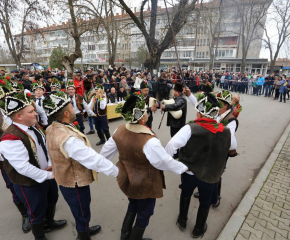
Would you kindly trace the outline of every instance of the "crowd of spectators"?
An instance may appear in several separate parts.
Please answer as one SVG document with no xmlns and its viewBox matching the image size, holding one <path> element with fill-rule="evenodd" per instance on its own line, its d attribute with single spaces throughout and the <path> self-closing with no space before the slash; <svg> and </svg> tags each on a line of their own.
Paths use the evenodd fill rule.
<svg viewBox="0 0 290 240">
<path fill-rule="evenodd" d="M 126 69 L 122 64 L 118 69 L 115 65 L 111 65 L 105 70 L 98 70 L 88 69 L 83 72 L 79 71 L 74 72 L 74 81 L 77 93 L 83 96 L 84 92 L 82 83 L 85 78 L 92 82 L 92 88 L 99 84 L 104 85 L 104 92 L 108 97 L 108 101 L 113 103 L 122 99 L 130 93 L 140 90 L 140 85 L 142 81 L 147 81 L 150 95 L 160 100 L 169 98 L 170 91 L 173 87 L 175 81 L 180 81 L 183 79 L 187 87 L 194 93 L 201 91 L 202 85 L 210 83 L 214 90 L 214 86 L 242 94 L 246 94 L 258 96 L 271 97 L 275 100 L 285 101 L 289 99 L 289 78 L 284 75 L 277 76 L 273 73 L 265 76 L 257 74 L 215 71 L 207 71 L 187 70 L 179 71 L 174 69 L 166 71 L 162 69 L 158 76 L 151 75 L 148 70 Z M 11 72 L 12 79 L 21 79 L 23 85 L 25 89 L 31 90 L 31 83 L 35 80 L 42 82 L 47 92 L 51 91 L 50 86 L 52 78 L 56 78 L 63 83 L 63 89 L 67 80 L 64 70 L 60 71 L 50 71 L 48 67 L 43 70 L 45 71 L 35 70 L 30 71 L 23 69 Z M 5 75 L 5 71 L 1 70 L 0 75 Z"/>
</svg>

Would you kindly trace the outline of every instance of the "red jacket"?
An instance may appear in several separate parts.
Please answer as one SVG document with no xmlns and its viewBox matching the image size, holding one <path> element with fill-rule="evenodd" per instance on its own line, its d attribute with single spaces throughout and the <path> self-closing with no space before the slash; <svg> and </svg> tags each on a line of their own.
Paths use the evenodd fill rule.
<svg viewBox="0 0 290 240">
<path fill-rule="evenodd" d="M 76 94 L 78 94 L 82 96 L 84 95 L 83 81 L 82 80 L 80 81 L 76 79 L 74 79 L 74 83 L 76 90 Z"/>
</svg>

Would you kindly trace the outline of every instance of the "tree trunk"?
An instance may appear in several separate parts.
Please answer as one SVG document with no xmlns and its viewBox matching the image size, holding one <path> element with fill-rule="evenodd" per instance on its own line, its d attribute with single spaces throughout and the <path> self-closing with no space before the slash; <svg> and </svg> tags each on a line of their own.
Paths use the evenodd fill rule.
<svg viewBox="0 0 290 240">
<path fill-rule="evenodd" d="M 21 68 L 21 62 L 20 58 L 16 57 L 18 58 L 15 58 L 16 68 L 19 69 Z"/>
<path fill-rule="evenodd" d="M 153 70 L 156 69 L 158 73 L 160 65 L 160 60 L 162 53 L 155 53 L 157 54 L 150 53 L 150 58 L 145 60 L 144 67 L 147 67 L 150 73 L 151 73 L 151 77 L 153 74 Z"/>
<path fill-rule="evenodd" d="M 245 71 L 246 62 L 246 58 L 243 56 L 241 64 L 241 73 L 244 73 Z"/>
<path fill-rule="evenodd" d="M 210 57 L 209 70 L 212 70 L 213 69 L 215 54 L 212 54 L 211 52 Z"/>
<path fill-rule="evenodd" d="M 272 61 L 271 59 L 270 66 L 270 73 L 273 73 L 274 71 L 276 61 L 273 59 Z"/>
<path fill-rule="evenodd" d="M 78 57 L 79 56 L 75 54 L 71 54 L 70 57 L 66 56 L 62 57 L 61 62 L 63 64 L 67 71 L 67 80 L 73 80 L 73 76 L 74 64 L 75 61 Z"/>
<path fill-rule="evenodd" d="M 109 57 L 109 65 L 113 65 L 115 61 L 115 54 L 113 53 L 111 53 Z"/>
</svg>

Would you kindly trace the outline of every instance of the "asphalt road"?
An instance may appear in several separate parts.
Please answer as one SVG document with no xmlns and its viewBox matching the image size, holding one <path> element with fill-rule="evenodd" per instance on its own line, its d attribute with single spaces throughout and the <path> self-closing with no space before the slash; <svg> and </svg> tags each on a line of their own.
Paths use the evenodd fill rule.
<svg viewBox="0 0 290 240">
<path fill-rule="evenodd" d="M 203 238 L 205 240 L 212 240 L 216 238 L 226 223 L 246 192 L 279 138 L 288 124 L 290 117 L 289 101 L 285 103 L 280 103 L 269 98 L 241 94 L 241 103 L 243 110 L 239 117 L 240 125 L 236 135 L 238 143 L 238 156 L 229 160 L 226 171 L 223 176 L 221 206 L 216 209 L 211 209 L 208 219 L 208 230 Z M 91 238 L 94 240 L 118 240 L 120 236 L 120 231 L 127 207 L 128 201 L 117 185 L 116 179 L 99 174 L 99 183 L 91 183 L 91 225 L 99 224 L 103 227 L 101 233 Z M 178 187 L 180 183 L 180 176 L 170 173 L 165 173 L 167 188 L 164 192 L 164 197 L 157 200 L 155 211 L 146 230 L 144 237 L 149 237 L 155 240 L 164 240 L 191 239 L 191 232 L 195 224 L 198 205 L 198 200 L 192 197 L 188 218 L 187 228 L 185 232 L 181 232 L 176 225 L 176 220 L 178 215 L 180 190 Z M 13 203 L 10 191 L 6 189 L 4 181 L 0 179 L 0 240 L 14 240 L 18 239 L 27 240 L 34 239 L 31 233 L 23 234 L 21 228 L 21 217 Z M 55 219 L 68 219 L 68 224 L 65 228 L 46 235 L 48 240 L 60 240 L 75 239 L 76 233 L 74 219 L 68 206 L 59 191 L 59 197 Z M 154 114 L 153 129 L 165 147 L 170 138 L 169 127 L 166 127 L 166 116 L 159 131 L 158 128 L 162 114 L 158 111 Z M 109 125 L 111 133 L 124 122 L 121 118 L 111 121 Z M 95 151 L 100 152 L 101 148 L 94 145 L 98 140 L 97 134 L 89 135 L 89 139 Z M 192 106 L 188 105 L 187 121 L 194 120 L 196 116 L 196 112 Z M 117 154 L 112 160 L 115 164 L 118 160 Z M 86 133 L 89 125 L 86 123 Z"/>
</svg>

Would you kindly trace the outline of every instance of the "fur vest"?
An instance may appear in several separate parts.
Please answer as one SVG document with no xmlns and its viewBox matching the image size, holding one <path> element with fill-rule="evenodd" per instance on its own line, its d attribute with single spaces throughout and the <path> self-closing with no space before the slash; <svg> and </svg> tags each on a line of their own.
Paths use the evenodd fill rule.
<svg viewBox="0 0 290 240">
<path fill-rule="evenodd" d="M 185 164 L 195 175 L 198 180 L 208 183 L 217 183 L 223 173 L 227 156 L 231 143 L 231 134 L 229 129 L 225 127 L 223 132 L 218 132 L 214 134 L 196 123 L 190 123 L 191 131 L 191 137 L 185 146 L 180 149 L 179 157 L 179 161 Z"/>
<path fill-rule="evenodd" d="M 95 97 L 93 97 L 93 101 L 91 106 L 91 110 L 96 114 L 98 115 L 96 116 L 102 117 L 107 115 L 107 104 L 105 108 L 106 109 L 101 109 L 100 106 L 100 99 L 99 99 Z M 97 101 L 97 106 L 95 106 L 95 105 Z"/>
<path fill-rule="evenodd" d="M 74 137 L 83 141 L 84 141 L 87 146 L 90 147 L 89 141 L 84 134 L 83 134 L 75 128 L 58 122 L 53 122 L 52 125 L 47 128 L 46 132 L 47 136 L 47 140 L 48 152 L 51 160 L 52 166 L 52 170 L 54 174 L 55 179 L 58 184 L 65 187 L 73 188 L 76 186 L 81 187 L 86 186 L 90 184 L 95 180 L 97 181 L 97 176 L 96 172 L 88 169 L 82 165 L 77 161 L 69 157 L 67 153 L 64 150 L 64 144 L 66 140 L 70 137 Z"/>
<path fill-rule="evenodd" d="M 143 152 L 143 149 L 148 140 L 156 136 L 147 128 L 138 124 L 128 124 L 119 126 L 113 137 L 119 152 L 119 160 L 116 166 L 119 168 L 119 173 L 117 180 L 120 188 L 128 198 L 136 199 L 157 198 L 163 197 L 163 188 L 165 188 L 165 182 L 163 172 L 153 167 L 148 160 Z"/>
</svg>

